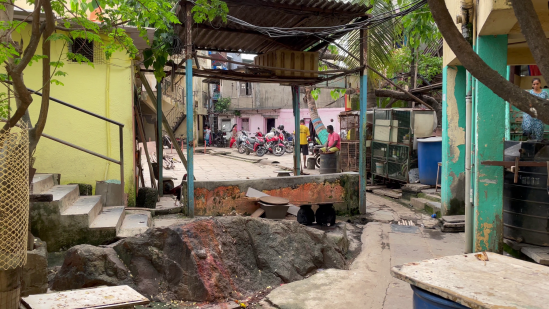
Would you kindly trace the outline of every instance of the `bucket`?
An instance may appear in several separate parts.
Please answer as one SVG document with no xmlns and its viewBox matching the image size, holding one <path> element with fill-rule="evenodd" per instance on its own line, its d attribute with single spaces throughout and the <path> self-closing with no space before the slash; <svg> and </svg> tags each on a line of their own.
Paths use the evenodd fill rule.
<svg viewBox="0 0 549 309">
<path fill-rule="evenodd" d="M 381 175 L 385 174 L 384 173 L 384 167 L 385 163 L 383 162 L 376 162 L 376 174 Z"/>
<path fill-rule="evenodd" d="M 414 293 L 413 298 L 413 308 L 416 309 L 466 309 L 467 307 L 452 301 L 443 298 L 439 296 L 419 288 L 412 285 L 411 287 Z"/>
<path fill-rule="evenodd" d="M 314 157 L 309 157 L 311 158 L 307 158 L 306 166 L 308 170 L 314 170 L 315 168 L 316 162 L 316 158 Z"/>
<path fill-rule="evenodd" d="M 438 162 L 442 161 L 442 137 L 430 137 L 432 138 L 418 139 L 418 163 L 420 183 L 427 185 L 436 185 L 437 172 L 438 168 Z"/>
<path fill-rule="evenodd" d="M 320 163 L 320 174 L 324 174 L 337 173 L 337 158 L 336 153 L 321 153 L 320 156 L 321 156 Z"/>
</svg>

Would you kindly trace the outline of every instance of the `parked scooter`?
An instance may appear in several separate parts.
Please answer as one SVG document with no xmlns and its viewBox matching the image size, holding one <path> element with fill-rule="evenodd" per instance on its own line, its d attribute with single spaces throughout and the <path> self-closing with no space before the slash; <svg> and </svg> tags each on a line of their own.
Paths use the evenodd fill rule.
<svg viewBox="0 0 549 309">
<path fill-rule="evenodd" d="M 227 147 L 226 132 L 222 132 L 218 131 L 215 134 L 214 132 L 213 145 L 215 145 L 217 147 L 223 148 Z"/>
<path fill-rule="evenodd" d="M 294 139 L 292 135 L 288 132 L 284 130 L 284 126 L 280 125 L 277 130 L 280 130 L 279 135 L 280 140 L 283 144 L 285 148 L 285 152 L 288 153 L 293 153 L 294 149 Z"/>
<path fill-rule="evenodd" d="M 265 146 L 265 140 L 260 136 L 255 136 L 255 137 L 247 135 L 246 138 L 243 143 L 243 147 L 246 154 L 248 155 L 252 152 L 255 152 L 257 156 L 262 157 L 267 152 L 267 148 Z M 240 152 L 240 147 L 239 150 Z"/>
</svg>

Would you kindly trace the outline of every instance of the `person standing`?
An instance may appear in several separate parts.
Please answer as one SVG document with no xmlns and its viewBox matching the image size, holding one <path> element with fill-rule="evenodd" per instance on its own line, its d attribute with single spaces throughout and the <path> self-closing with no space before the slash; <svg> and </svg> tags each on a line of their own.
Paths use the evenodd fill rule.
<svg viewBox="0 0 549 309">
<path fill-rule="evenodd" d="M 523 117 L 522 128 L 524 133 L 528 138 L 532 137 L 536 140 L 543 140 L 544 130 L 545 125 L 542 121 L 538 119 L 533 117 L 526 113 L 523 113 Z M 533 89 L 529 91 L 532 95 L 534 95 L 543 99 L 549 99 L 549 94 L 541 89 L 541 82 L 539 78 L 534 78 L 532 81 L 532 87 Z"/>
<path fill-rule="evenodd" d="M 205 126 L 204 135 L 205 141 L 205 145 L 208 146 L 210 145 L 211 135 L 211 131 L 208 125 Z"/>
<path fill-rule="evenodd" d="M 233 144 L 236 143 L 237 133 L 237 124 L 234 124 L 231 131 L 232 131 L 232 132 L 229 148 L 232 148 Z"/>
<path fill-rule="evenodd" d="M 332 125 L 328 125 L 327 128 L 327 132 L 329 133 L 328 140 L 324 147 L 320 149 L 322 153 L 331 152 L 336 152 L 340 150 L 340 137 L 338 133 L 334 132 L 334 129 Z"/>
<path fill-rule="evenodd" d="M 303 169 L 305 169 L 306 165 L 306 158 L 309 153 L 308 145 L 308 141 L 307 139 L 310 135 L 310 131 L 308 130 L 310 129 L 305 126 L 305 122 L 302 118 L 300 121 L 300 126 L 299 130 L 300 136 L 300 150 L 302 154 L 303 158 Z"/>
</svg>

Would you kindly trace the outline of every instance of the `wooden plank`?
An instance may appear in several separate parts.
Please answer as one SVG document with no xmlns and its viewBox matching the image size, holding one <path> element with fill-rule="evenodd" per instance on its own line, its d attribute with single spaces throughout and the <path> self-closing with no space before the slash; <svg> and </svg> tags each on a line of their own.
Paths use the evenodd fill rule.
<svg viewBox="0 0 549 309">
<path fill-rule="evenodd" d="M 31 295 L 20 300 L 30 309 L 49 309 L 53 308 L 74 309 L 83 309 L 87 308 L 100 309 L 108 309 L 125 308 L 137 305 L 147 305 L 149 300 L 133 289 L 128 286 L 124 285 L 123 286 L 103 287 L 87 289 L 83 289 L 53 293 Z"/>
<path fill-rule="evenodd" d="M 479 260 L 472 254 L 464 254 L 444 257 L 401 265 L 392 268 L 391 272 L 393 276 L 410 284 L 442 297 L 472 308 L 482 309 L 509 308 L 539 309 L 546 308 L 549 301 L 549 268 L 544 266 L 489 252 L 487 262 Z"/>
<path fill-rule="evenodd" d="M 262 216 L 260 215 L 263 215 L 265 211 L 261 208 L 257 209 L 251 216 L 253 218 L 258 218 Z"/>
<path fill-rule="evenodd" d="M 549 265 L 549 247 L 540 247 L 526 246 L 522 248 L 521 249 L 522 254 L 523 253 L 539 264 L 545 265 Z"/>
</svg>

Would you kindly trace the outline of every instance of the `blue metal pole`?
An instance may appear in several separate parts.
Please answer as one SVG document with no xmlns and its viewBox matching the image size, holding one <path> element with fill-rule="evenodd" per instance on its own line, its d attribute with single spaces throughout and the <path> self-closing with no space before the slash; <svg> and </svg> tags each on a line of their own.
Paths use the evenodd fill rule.
<svg viewBox="0 0 549 309">
<path fill-rule="evenodd" d="M 293 105 L 295 125 L 294 152 L 295 159 L 296 165 L 295 176 L 299 176 L 301 173 L 301 166 L 300 149 L 301 145 L 300 136 L 300 115 L 299 92 L 299 86 L 292 86 L 292 91 Z M 303 163 L 306 164 L 306 162 Z"/>
<path fill-rule="evenodd" d="M 162 120 L 162 90 L 161 83 L 157 81 L 157 87 L 156 85 L 157 93 L 157 152 L 158 176 L 158 193 L 161 198 L 163 195 L 163 151 Z"/>
<path fill-rule="evenodd" d="M 194 215 L 194 159 L 193 161 L 194 147 L 193 143 L 194 137 L 193 131 L 194 125 L 194 115 L 193 110 L 194 106 L 193 95 L 193 84 L 192 63 L 192 59 L 188 58 L 186 61 L 186 77 L 186 109 L 187 115 L 186 119 L 187 139 L 187 188 L 188 216 L 193 219 Z"/>
<path fill-rule="evenodd" d="M 366 68 L 360 72 L 360 124 L 359 157 L 359 208 L 360 214 L 366 214 L 366 196 L 367 174 L 367 151 L 366 147 L 367 133 L 367 68 Z M 368 34 L 367 30 L 361 30 L 360 37 L 361 35 L 361 60 L 362 64 L 367 64 L 367 47 L 368 49 L 367 38 Z"/>
</svg>

